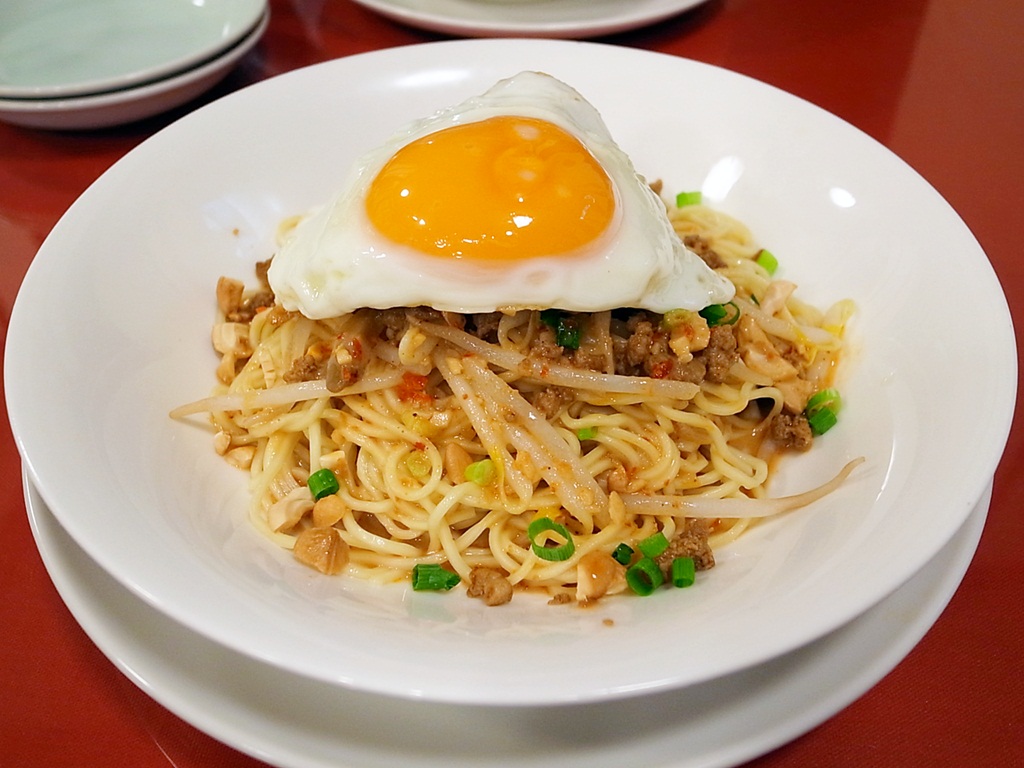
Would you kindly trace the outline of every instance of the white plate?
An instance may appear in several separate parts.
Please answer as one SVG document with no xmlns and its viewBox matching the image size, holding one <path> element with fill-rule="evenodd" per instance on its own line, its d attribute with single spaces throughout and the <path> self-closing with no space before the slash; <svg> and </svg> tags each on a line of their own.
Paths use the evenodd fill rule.
<svg viewBox="0 0 1024 768">
<path fill-rule="evenodd" d="M 417 27 L 449 34 L 469 36 L 504 36 L 578 38 L 612 34 L 654 24 L 702 4 L 707 0 L 354 0 L 360 4 L 389 18 Z"/>
<path fill-rule="evenodd" d="M 139 596 L 198 632 L 255 658 L 311 677 L 369 691 L 459 703 L 529 704 L 594 700 L 693 684 L 758 664 L 821 637 L 879 602 L 930 560 L 962 525 L 994 473 L 1006 439 L 1015 396 L 1016 354 L 1008 308 L 989 262 L 961 220 L 923 179 L 874 140 L 812 105 L 743 76 L 692 61 L 619 47 L 566 41 L 464 40 L 393 49 L 332 61 L 263 82 L 200 108 L 141 144 L 96 181 L 56 224 L 28 271 L 10 320 L 5 369 L 9 415 L 25 464 L 56 517 L 90 556 Z M 696 589 L 604 601 L 594 610 L 552 606 L 526 594 L 497 610 L 457 593 L 438 595 L 319 576 L 261 538 L 246 522 L 246 476 L 214 456 L 208 431 L 167 419 L 171 407 L 208 393 L 216 359 L 208 345 L 215 283 L 222 273 L 250 279 L 254 263 L 269 256 L 278 221 L 326 200 L 356 153 L 375 145 L 406 121 L 485 89 L 498 79 L 526 68 L 544 69 L 574 85 L 595 103 L 641 172 L 672 189 L 702 187 L 708 200 L 745 220 L 778 257 L 806 300 L 819 305 L 849 295 L 860 305 L 853 333 L 858 346 L 842 385 L 847 403 L 842 423 L 811 452 L 784 462 L 772 490 L 778 495 L 817 485 L 855 455 L 868 459 L 841 489 L 812 507 L 760 526 L 726 549 Z"/>
<path fill-rule="evenodd" d="M 754 758 L 810 730 L 863 694 L 902 660 L 932 626 L 956 590 L 979 542 L 991 493 L 991 485 L 959 533 L 903 587 L 851 623 L 804 648 L 744 672 L 690 688 L 619 702 L 538 709 L 424 704 L 341 689 L 261 665 L 191 633 L 131 595 L 84 554 L 64 532 L 26 479 L 25 492 L 33 532 L 49 574 L 69 609 L 98 647 L 142 690 L 189 723 L 233 747 L 272 764 L 292 768 L 370 768 L 400 765 L 415 768 L 489 767 L 590 768 L 598 764 L 690 768 L 733 765 Z"/>
<path fill-rule="evenodd" d="M 0 98 L 64 98 L 116 90 L 162 78 L 193 68 L 220 54 L 250 33 L 266 10 L 266 0 L 163 0 L 159 2 L 139 2 L 135 0 L 5 0 L 0 35 Z"/>
<path fill-rule="evenodd" d="M 67 130 L 100 128 L 123 124 L 162 113 L 187 102 L 210 89 L 226 76 L 245 54 L 255 46 L 264 32 L 269 20 L 269 14 L 264 14 L 256 26 L 243 38 L 216 58 L 197 67 L 165 79 L 121 90 L 97 94 L 58 99 L 0 99 L 0 120 L 25 127 Z"/>
</svg>

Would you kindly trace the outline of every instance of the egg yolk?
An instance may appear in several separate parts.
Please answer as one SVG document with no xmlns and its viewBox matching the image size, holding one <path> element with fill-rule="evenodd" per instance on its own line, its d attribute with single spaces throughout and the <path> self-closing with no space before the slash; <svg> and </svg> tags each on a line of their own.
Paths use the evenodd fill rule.
<svg viewBox="0 0 1024 768">
<path fill-rule="evenodd" d="M 596 159 L 577 138 L 550 122 L 532 118 L 502 116 L 446 128 L 411 142 L 394 154 L 371 183 L 365 203 L 369 219 L 379 232 L 391 240 L 436 257 L 512 261 L 542 256 L 569 254 L 603 235 L 615 215 L 615 195 L 611 180 Z"/>
</svg>

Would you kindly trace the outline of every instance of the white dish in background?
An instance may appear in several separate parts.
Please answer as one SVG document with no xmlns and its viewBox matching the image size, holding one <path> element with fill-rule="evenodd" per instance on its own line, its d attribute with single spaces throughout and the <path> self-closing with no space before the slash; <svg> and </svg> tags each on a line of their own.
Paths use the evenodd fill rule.
<svg viewBox="0 0 1024 768">
<path fill-rule="evenodd" d="M 986 518 L 991 492 L 990 485 L 960 532 L 904 586 L 846 626 L 805 647 L 750 670 L 685 689 L 622 701 L 564 707 L 520 708 L 441 705 L 397 699 L 343 689 L 267 667 L 191 633 L 128 592 L 86 556 L 58 524 L 26 477 L 25 494 L 32 529 L 48 573 L 71 612 L 92 640 L 130 680 L 172 712 L 213 737 L 270 764 L 290 768 L 381 768 L 398 765 L 414 768 L 492 767 L 553 768 L 593 768 L 597 765 L 642 765 L 654 768 L 709 768 L 734 765 L 758 756 L 809 731 L 859 697 L 898 664 L 928 631 L 954 594 L 974 554 Z"/>
<path fill-rule="evenodd" d="M 94 129 L 120 125 L 160 114 L 183 104 L 201 95 L 221 81 L 256 44 L 264 33 L 269 20 L 269 14 L 264 14 L 256 26 L 242 39 L 218 57 L 195 68 L 175 75 L 166 79 L 116 91 L 59 99 L 0 99 L 0 120 L 25 127 L 65 130 Z"/>
<path fill-rule="evenodd" d="M 699 683 L 760 664 L 821 637 L 859 615 L 907 581 L 950 540 L 982 496 L 1003 451 L 1016 393 L 1016 345 L 1005 298 L 983 251 L 959 217 L 919 175 L 874 140 L 825 111 L 759 82 L 706 64 L 617 46 L 546 40 L 464 40 L 391 49 L 331 61 L 256 84 L 194 111 L 135 148 L 92 185 L 54 227 L 28 270 L 9 323 L 5 370 L 8 410 L 16 440 L 34 482 L 61 525 L 104 569 L 154 606 L 193 630 L 261 661 L 320 680 L 366 691 L 465 704 L 550 704 L 610 699 Z M 402 124 L 483 90 L 524 68 L 545 70 L 576 87 L 604 114 L 612 134 L 648 178 L 663 178 L 667 190 L 702 188 L 706 200 L 746 221 L 813 305 L 852 296 L 860 309 L 851 330 L 856 347 L 841 382 L 846 402 L 842 422 L 808 453 L 784 460 L 770 490 L 778 496 L 818 485 L 856 455 L 868 458 L 839 490 L 809 508 L 759 526 L 725 549 L 695 589 L 605 600 L 592 610 L 547 605 L 545 599 L 524 594 L 497 610 L 457 592 L 439 595 L 320 576 L 262 538 L 247 521 L 247 476 L 215 456 L 209 431 L 168 419 L 169 409 L 210 392 L 217 358 L 209 347 L 216 279 L 226 274 L 251 281 L 255 262 L 270 256 L 279 221 L 327 200 L 357 153 L 378 144 Z M 37 353 L 39 327 L 74 329 L 51 339 L 45 357 Z M 55 445 L 90 446 L 71 461 Z M 949 307 L 971 306 L 970 324 Z"/>
<path fill-rule="evenodd" d="M 0 98 L 64 98 L 117 90 L 170 76 L 203 63 L 219 55 L 252 32 L 267 8 L 266 0 L 163 0 L 159 2 L 139 2 L 135 0 L 5 0 L 0 28 Z"/>
<path fill-rule="evenodd" d="M 657 23 L 702 4 L 707 0 L 354 0 L 355 2 L 391 19 L 416 27 L 448 34 L 470 36 L 506 36 L 568 38 L 580 38 L 614 34 Z"/>
</svg>

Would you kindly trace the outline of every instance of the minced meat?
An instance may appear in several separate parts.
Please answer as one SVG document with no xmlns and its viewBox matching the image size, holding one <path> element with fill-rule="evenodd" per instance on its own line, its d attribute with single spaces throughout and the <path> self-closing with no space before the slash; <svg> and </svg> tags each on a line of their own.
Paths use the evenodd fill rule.
<svg viewBox="0 0 1024 768">
<path fill-rule="evenodd" d="M 489 606 L 501 605 L 511 601 L 513 594 L 513 587 L 503 573 L 495 569 L 483 567 L 476 567 L 471 570 L 467 588 L 468 596 L 482 599 Z"/>
<path fill-rule="evenodd" d="M 715 559 L 709 543 L 709 531 L 707 523 L 702 519 L 695 519 L 687 518 L 682 527 L 671 540 L 668 548 L 655 559 L 664 572 L 668 572 L 674 559 L 681 557 L 689 557 L 693 558 L 696 570 L 706 570 L 712 568 L 715 564 Z"/>
<path fill-rule="evenodd" d="M 807 418 L 801 414 L 793 414 L 783 411 L 775 416 L 772 420 L 770 431 L 771 440 L 781 448 L 802 451 L 808 450 L 813 442 L 813 435 Z"/>
<path fill-rule="evenodd" d="M 323 361 L 319 361 L 311 355 L 306 354 L 294 361 L 291 367 L 284 375 L 284 381 L 290 383 L 315 380 L 323 378 L 324 366 Z"/>
<path fill-rule="evenodd" d="M 738 345 L 732 325 L 718 325 L 710 328 L 710 339 L 707 347 L 699 354 L 699 358 L 705 363 L 707 379 L 713 383 L 721 383 L 726 382 L 730 368 L 739 360 Z"/>
<path fill-rule="evenodd" d="M 697 254 L 711 269 L 719 269 L 727 266 L 726 262 L 710 245 L 708 241 L 699 235 L 690 234 L 683 237 L 683 241 L 687 248 Z"/>
</svg>

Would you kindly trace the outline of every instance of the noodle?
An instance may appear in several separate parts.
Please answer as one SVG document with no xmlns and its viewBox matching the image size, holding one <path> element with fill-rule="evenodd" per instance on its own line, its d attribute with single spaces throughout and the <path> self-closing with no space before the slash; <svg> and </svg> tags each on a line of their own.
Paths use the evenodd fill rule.
<svg viewBox="0 0 1024 768">
<path fill-rule="evenodd" d="M 773 279 L 756 260 L 759 250 L 747 228 L 727 215 L 700 205 L 669 210 L 677 234 L 736 285 L 734 325 L 712 327 L 694 312 L 673 316 L 627 310 L 580 315 L 585 339 L 579 350 L 552 349 L 550 328 L 538 310 L 470 317 L 416 308 L 386 311 L 364 310 L 316 322 L 268 302 L 218 328 L 235 333 L 233 345 L 221 343 L 221 392 L 173 410 L 174 419 L 208 412 L 216 430 L 217 451 L 250 473 L 252 523 L 280 546 L 306 552 L 298 543 L 310 530 L 331 529 L 346 574 L 381 582 L 406 581 L 417 564 L 444 565 L 473 588 L 480 572 L 495 572 L 510 585 L 547 592 L 559 601 L 592 599 L 626 590 L 625 567 L 611 561 L 611 552 L 622 543 L 632 548 L 659 531 L 671 542 L 671 557 L 692 557 L 701 569 L 713 565 L 713 549 L 733 541 L 761 519 L 808 505 L 837 488 L 861 460 L 849 462 L 831 481 L 797 496 L 768 499 L 767 485 L 775 458 L 792 447 L 806 451 L 812 439 L 802 412 L 811 394 L 831 386 L 843 349 L 843 333 L 853 307 L 847 300 L 821 311 L 795 298 L 795 284 Z M 531 522 L 546 518 L 572 542 L 564 559 L 551 559 L 554 542 L 528 533 Z M 340 486 L 329 502 L 315 501 L 306 481 L 326 468 Z"/>
</svg>

